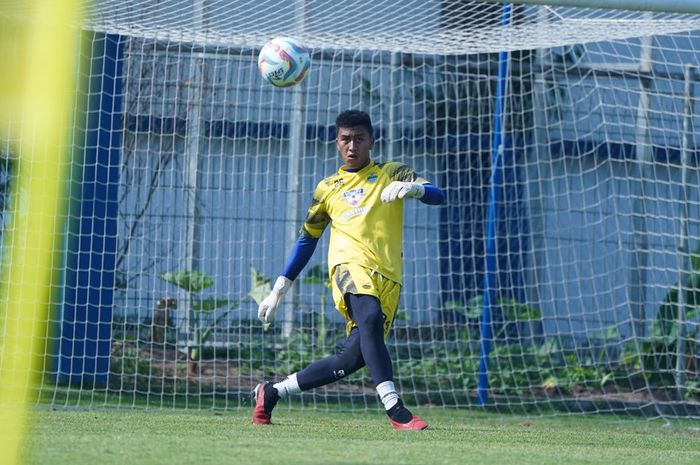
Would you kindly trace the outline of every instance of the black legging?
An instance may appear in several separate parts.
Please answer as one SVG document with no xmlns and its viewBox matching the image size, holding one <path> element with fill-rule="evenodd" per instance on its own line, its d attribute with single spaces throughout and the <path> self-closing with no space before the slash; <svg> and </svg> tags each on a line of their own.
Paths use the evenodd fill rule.
<svg viewBox="0 0 700 465">
<path fill-rule="evenodd" d="M 357 326 L 350 333 L 341 349 L 336 354 L 312 363 L 297 374 L 297 381 L 302 391 L 325 385 L 336 381 L 355 372 L 367 364 L 375 386 L 385 381 L 393 380 L 393 374 L 390 356 L 384 340 L 384 316 L 381 311 L 380 304 L 376 297 L 368 295 L 356 294 L 345 294 L 345 300 L 351 317 Z"/>
</svg>

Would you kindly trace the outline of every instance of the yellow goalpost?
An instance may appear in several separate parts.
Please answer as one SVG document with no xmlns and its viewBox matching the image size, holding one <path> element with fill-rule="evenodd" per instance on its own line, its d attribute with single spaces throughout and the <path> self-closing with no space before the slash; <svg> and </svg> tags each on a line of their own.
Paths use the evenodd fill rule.
<svg viewBox="0 0 700 465">
<path fill-rule="evenodd" d="M 78 49 L 80 0 L 25 0 L 20 3 L 22 11 L 12 14 L 19 2 L 0 0 L 0 131 L 12 142 L 17 178 L 13 185 L 11 222 L 3 234 L 0 308 L 0 464 L 19 464 L 22 440 L 28 423 L 27 402 L 43 353 L 50 300 L 50 285 L 54 271 L 53 259 L 61 245 L 61 219 L 66 197 L 64 191 L 69 151 L 67 142 L 69 133 L 70 97 L 76 75 L 76 53 Z"/>
</svg>

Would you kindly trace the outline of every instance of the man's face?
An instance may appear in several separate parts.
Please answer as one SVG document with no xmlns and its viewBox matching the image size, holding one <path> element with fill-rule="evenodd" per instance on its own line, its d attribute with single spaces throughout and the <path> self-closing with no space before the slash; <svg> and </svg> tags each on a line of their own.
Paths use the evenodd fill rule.
<svg viewBox="0 0 700 465">
<path fill-rule="evenodd" d="M 356 170 L 364 168 L 370 161 L 370 149 L 372 148 L 374 140 L 368 129 L 362 126 L 347 128 L 338 128 L 336 143 L 338 150 L 346 168 Z"/>
</svg>

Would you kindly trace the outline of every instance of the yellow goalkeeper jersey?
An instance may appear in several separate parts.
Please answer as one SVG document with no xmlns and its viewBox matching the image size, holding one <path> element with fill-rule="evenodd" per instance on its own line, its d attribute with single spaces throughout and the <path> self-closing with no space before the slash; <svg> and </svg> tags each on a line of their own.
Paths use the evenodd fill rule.
<svg viewBox="0 0 700 465">
<path fill-rule="evenodd" d="M 329 272 L 339 264 L 354 263 L 375 271 L 396 282 L 401 283 L 402 275 L 403 200 L 383 204 L 380 198 L 382 190 L 393 181 L 415 182 L 423 184 L 428 182 L 406 165 L 394 162 L 377 164 L 371 160 L 368 166 L 356 172 L 348 172 L 342 166 L 337 172 L 319 182 L 313 194 L 313 200 L 301 231 L 302 235 L 312 238 L 319 238 L 330 222 L 331 232 L 328 257 Z"/>
</svg>

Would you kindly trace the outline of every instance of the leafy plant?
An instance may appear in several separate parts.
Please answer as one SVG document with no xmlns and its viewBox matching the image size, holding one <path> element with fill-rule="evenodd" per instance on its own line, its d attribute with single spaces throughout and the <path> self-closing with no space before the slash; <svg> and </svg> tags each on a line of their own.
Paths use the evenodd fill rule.
<svg viewBox="0 0 700 465">
<path fill-rule="evenodd" d="M 312 345 L 311 336 L 307 333 L 300 331 L 296 331 L 290 337 L 286 339 L 283 346 L 276 351 L 276 360 L 284 364 L 286 371 L 291 372 L 299 371 L 305 367 L 313 360 L 314 356 L 312 349 Z"/>
<path fill-rule="evenodd" d="M 664 338 L 667 343 L 677 338 L 679 311 L 681 304 L 680 298 L 681 294 L 681 286 L 677 284 L 669 290 L 654 320 L 651 333 L 652 337 L 657 337 Z M 686 320 L 692 320 L 698 315 L 700 306 L 700 245 L 691 256 L 690 264 L 692 268 L 683 287 L 685 290 Z"/>
<path fill-rule="evenodd" d="M 643 338 L 639 338 L 626 345 L 623 352 L 623 363 L 643 372 L 650 382 L 661 385 L 673 384 L 679 351 L 679 328 L 682 323 L 686 330 L 683 337 L 685 345 L 685 369 L 689 376 L 686 386 L 686 395 L 694 395 L 695 391 L 693 382 L 698 379 L 698 368 L 697 341 L 700 336 L 700 327 L 697 322 L 700 317 L 700 245 L 691 255 L 691 269 L 682 288 L 685 290 L 685 300 L 681 302 L 681 286 L 677 283 L 667 293 L 651 325 L 650 336 Z M 681 306 L 684 302 L 686 310 L 684 321 L 679 321 Z"/>
<path fill-rule="evenodd" d="M 489 366 L 489 382 L 494 393 L 509 395 L 541 394 L 541 390 L 548 392 L 574 392 L 581 389 L 602 389 L 615 378 L 615 370 L 606 362 L 608 355 L 601 347 L 608 347 L 612 341 L 621 339 L 619 331 L 616 327 L 606 328 L 591 335 L 581 353 L 563 350 L 556 339 L 547 339 L 538 344 L 537 338 L 528 337 L 526 342 L 522 342 L 521 334 L 525 332 L 530 335 L 537 335 L 542 316 L 539 309 L 513 299 L 500 299 L 494 307 L 494 338 L 498 341 L 492 348 Z M 465 317 L 467 330 L 461 333 L 462 338 L 478 339 L 483 310 L 483 296 L 479 295 L 468 300 L 465 305 L 455 301 L 445 303 L 447 308 Z M 475 365 L 465 376 L 471 380 L 479 376 Z M 449 361 L 453 356 L 447 355 L 444 360 Z M 518 334 L 515 338 L 510 336 L 514 333 Z M 456 366 L 450 370 L 458 370 Z"/>
<path fill-rule="evenodd" d="M 197 270 L 183 270 L 175 272 L 168 272 L 160 275 L 160 279 L 181 288 L 187 293 L 192 320 L 192 340 L 188 342 L 188 373 L 193 374 L 198 374 L 202 346 L 206 343 L 213 332 L 230 313 L 239 308 L 249 298 L 255 299 L 263 292 L 263 288 L 266 284 L 269 292 L 269 281 L 265 281 L 257 270 L 251 267 L 251 289 L 248 294 L 242 297 L 235 302 L 227 298 L 211 296 L 207 297 L 199 296 L 203 291 L 214 285 L 214 280 L 204 273 Z M 204 316 L 226 307 L 229 307 L 222 312 L 210 323 L 205 322 Z"/>
<path fill-rule="evenodd" d="M 454 311 L 464 316 L 467 321 L 481 318 L 483 311 L 483 296 L 480 294 L 468 300 L 466 304 L 463 304 L 459 301 L 455 300 L 447 301 L 445 304 L 445 309 Z"/>
<path fill-rule="evenodd" d="M 496 326 L 493 337 L 497 339 L 507 336 L 511 327 L 521 325 L 527 325 L 532 332 L 535 323 L 541 322 L 541 313 L 538 309 L 513 299 L 500 299 L 495 306 L 499 310 L 500 318 L 504 321 Z M 462 336 L 470 338 L 479 337 L 479 329 L 483 312 L 483 294 L 472 297 L 464 305 L 458 301 L 449 301 L 445 303 L 445 309 L 453 311 L 463 316 L 467 323 L 467 331 L 462 333 Z M 497 322 L 498 318 L 494 318 L 494 322 Z"/>
<path fill-rule="evenodd" d="M 265 278 L 263 274 L 253 267 L 251 267 L 251 288 L 248 295 L 258 305 L 265 299 L 271 290 L 271 278 Z"/>
</svg>

